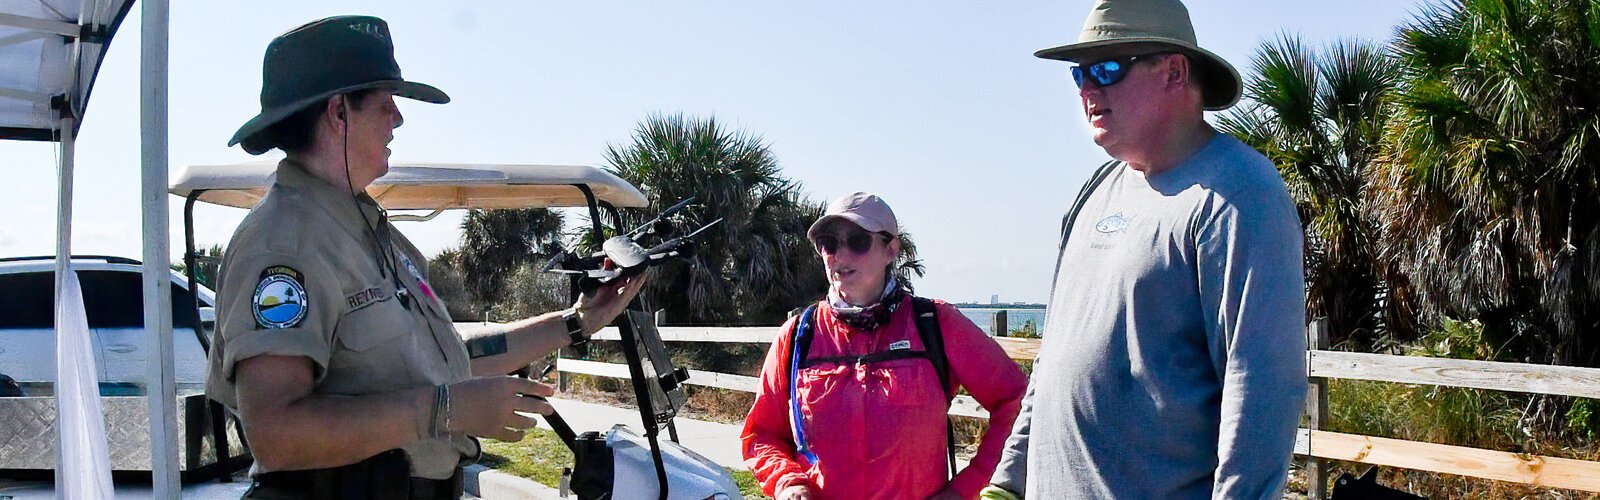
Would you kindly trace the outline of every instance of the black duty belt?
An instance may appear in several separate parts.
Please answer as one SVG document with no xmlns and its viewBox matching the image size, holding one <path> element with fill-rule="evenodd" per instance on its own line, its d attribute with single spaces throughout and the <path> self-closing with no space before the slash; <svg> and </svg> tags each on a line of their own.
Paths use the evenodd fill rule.
<svg viewBox="0 0 1600 500">
<path fill-rule="evenodd" d="M 390 450 L 358 463 L 335 468 L 295 471 L 285 471 L 264 473 L 254 476 L 251 488 L 243 497 L 249 499 L 406 499 L 420 500 L 459 499 L 463 493 L 463 470 L 458 466 L 450 479 L 435 480 L 409 477 L 409 461 L 402 450 Z"/>
</svg>

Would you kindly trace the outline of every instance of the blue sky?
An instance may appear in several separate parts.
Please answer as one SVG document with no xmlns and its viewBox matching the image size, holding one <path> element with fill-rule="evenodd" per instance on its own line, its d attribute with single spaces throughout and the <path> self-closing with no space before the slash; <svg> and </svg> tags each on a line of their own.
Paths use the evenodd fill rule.
<svg viewBox="0 0 1600 500">
<path fill-rule="evenodd" d="M 1107 157 L 1089 139 L 1065 63 L 1035 59 L 1031 52 L 1075 40 L 1091 1 L 1049 2 L 787 2 L 685 1 L 678 2 L 286 1 L 269 2 L 174 2 L 171 23 L 171 159 L 173 176 L 184 165 L 230 163 L 256 159 L 224 144 L 236 128 L 259 110 L 261 54 L 271 37 L 312 19 L 339 14 L 373 14 L 389 21 L 404 74 L 447 91 L 455 101 L 441 106 L 400 99 L 406 122 L 396 133 L 393 160 L 601 165 L 607 144 L 625 144 L 638 121 L 655 112 L 707 116 L 765 139 L 789 176 L 819 201 L 862 189 L 885 197 L 918 244 L 930 273 L 918 282 L 918 293 L 954 301 L 1043 301 L 1048 291 L 1060 216 L 1085 177 Z M 135 6 L 104 63 L 79 140 L 74 252 L 140 256 L 138 99 L 139 7 Z M 1348 38 L 1384 40 L 1419 7 L 1412 1 L 1281 2 L 1258 0 L 1189 1 L 1200 45 L 1221 55 L 1247 74 L 1255 46 L 1282 33 L 1295 33 L 1314 46 Z M 55 146 L 43 143 L 0 142 L 0 199 L 7 200 L 8 216 L 0 228 L 0 256 L 53 254 L 55 209 Z M 428 223 L 401 223 L 399 228 L 430 256 L 457 243 L 459 214 L 448 214 Z M 196 212 L 197 240 L 202 244 L 225 243 L 245 211 L 207 206 Z M 173 199 L 173 255 L 181 253 L 181 203 Z"/>
</svg>

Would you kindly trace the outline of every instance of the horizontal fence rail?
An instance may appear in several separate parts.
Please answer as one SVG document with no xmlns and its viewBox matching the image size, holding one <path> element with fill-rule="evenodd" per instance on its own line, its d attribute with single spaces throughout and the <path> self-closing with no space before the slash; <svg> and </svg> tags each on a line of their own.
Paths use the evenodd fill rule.
<svg viewBox="0 0 1600 500">
<path fill-rule="evenodd" d="M 1308 352 L 1311 377 L 1352 379 L 1412 384 L 1435 385 L 1600 399 L 1600 369 L 1504 362 L 1496 362 L 1317 350 Z"/>
<path fill-rule="evenodd" d="M 782 331 L 782 327 L 658 327 L 662 341 L 671 342 L 753 343 L 771 343 Z M 992 337 L 1007 353 L 1011 359 L 1021 361 L 1032 361 L 1037 355 L 1040 344 L 1040 339 L 1034 339 L 1003 337 Z M 620 335 L 615 327 L 607 327 L 596 333 L 592 338 L 596 340 L 620 341 Z"/>
<path fill-rule="evenodd" d="M 1483 478 L 1538 486 L 1587 491 L 1600 491 L 1600 462 L 1567 459 L 1472 448 L 1306 429 L 1301 428 L 1294 451 L 1298 455 Z"/>
<path fill-rule="evenodd" d="M 1326 346 L 1325 333 L 1319 343 L 1314 323 L 1306 357 L 1308 381 L 1312 384 L 1312 428 L 1300 428 L 1295 445 L 1295 455 L 1465 476 L 1540 486 L 1600 493 L 1600 462 L 1569 459 L 1325 431 L 1318 428 L 1326 425 L 1326 407 L 1318 393 L 1325 379 L 1345 379 L 1455 387 L 1600 399 L 1600 369 L 1559 366 L 1331 351 L 1320 349 Z M 781 327 L 659 327 L 662 340 L 669 342 L 770 343 L 782 332 Z M 692 370 L 686 384 L 755 393 L 760 380 L 756 377 Z M 626 365 L 562 358 L 556 370 L 565 373 L 616 378 L 630 378 Z M 1014 361 L 1031 361 L 1038 355 L 1040 339 L 993 337 Z M 987 419 L 988 413 L 969 396 L 958 396 L 949 413 L 953 415 Z M 616 328 L 606 328 L 593 337 L 597 340 L 620 340 Z M 457 324 L 464 333 L 480 329 L 482 324 Z M 1322 498 L 1320 488 L 1314 488 L 1311 497 Z M 1321 464 L 1309 469 L 1320 477 Z"/>
<path fill-rule="evenodd" d="M 694 370 L 690 369 L 688 380 L 683 384 L 718 388 L 751 393 L 757 392 L 759 379 L 754 377 Z M 559 372 L 626 379 L 630 378 L 627 366 L 623 364 L 607 363 L 569 359 L 562 359 L 559 363 Z M 987 419 L 990 414 L 970 396 L 959 395 L 954 400 L 949 411 L 950 415 Z"/>
</svg>

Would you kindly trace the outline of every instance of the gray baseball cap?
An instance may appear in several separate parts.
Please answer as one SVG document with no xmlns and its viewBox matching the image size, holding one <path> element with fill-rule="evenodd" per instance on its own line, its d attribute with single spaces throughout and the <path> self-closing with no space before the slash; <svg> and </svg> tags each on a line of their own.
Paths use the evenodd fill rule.
<svg viewBox="0 0 1600 500">
<path fill-rule="evenodd" d="M 1179 0 L 1096 0 L 1086 19 L 1077 42 L 1034 52 L 1035 57 L 1081 63 L 1099 62 L 1095 59 L 1137 47 L 1147 52 L 1167 50 L 1185 54 L 1194 62 L 1202 81 L 1204 108 L 1212 111 L 1223 110 L 1237 103 L 1242 93 L 1241 79 L 1236 69 L 1220 56 L 1199 47 L 1187 9 Z"/>
<path fill-rule="evenodd" d="M 878 196 L 863 192 L 857 192 L 835 200 L 828 205 L 823 216 L 811 225 L 807 233 L 808 239 L 814 240 L 824 226 L 832 220 L 841 219 L 848 221 L 870 232 L 883 232 L 895 236 L 899 235 L 897 220 L 890 207 Z"/>
</svg>

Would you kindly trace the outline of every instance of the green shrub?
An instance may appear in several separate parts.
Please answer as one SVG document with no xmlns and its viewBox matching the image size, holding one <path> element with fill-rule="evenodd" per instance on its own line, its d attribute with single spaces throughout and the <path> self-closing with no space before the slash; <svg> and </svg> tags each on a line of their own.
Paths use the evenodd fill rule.
<svg viewBox="0 0 1600 500">
<path fill-rule="evenodd" d="M 1027 320 L 1021 327 L 1010 330 L 1006 336 L 1018 338 L 1041 338 L 1038 327 L 1032 320 Z"/>
<path fill-rule="evenodd" d="M 1600 401 L 1589 399 L 1576 399 L 1565 414 L 1567 430 L 1578 438 L 1592 442 L 1600 438 Z"/>
</svg>

